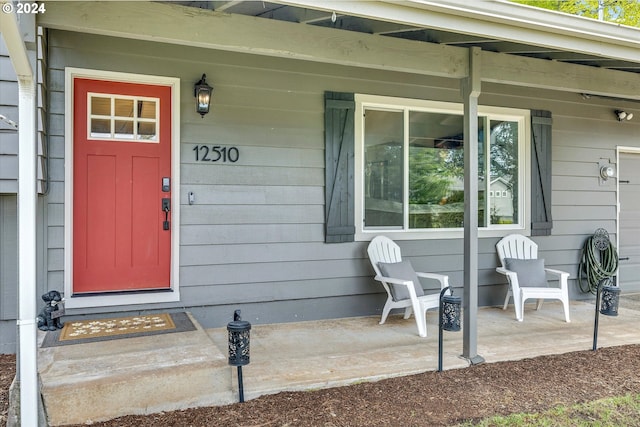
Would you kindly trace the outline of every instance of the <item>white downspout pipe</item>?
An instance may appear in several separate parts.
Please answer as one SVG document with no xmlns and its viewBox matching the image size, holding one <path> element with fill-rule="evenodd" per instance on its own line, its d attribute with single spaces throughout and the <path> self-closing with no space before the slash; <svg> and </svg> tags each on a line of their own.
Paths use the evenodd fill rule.
<svg viewBox="0 0 640 427">
<path fill-rule="evenodd" d="M 19 168 L 18 179 L 18 281 L 19 285 L 18 310 L 18 361 L 20 389 L 20 426 L 25 427 L 38 427 L 38 407 L 39 395 L 37 375 L 36 282 L 36 212 L 37 198 L 36 159 L 37 155 L 36 144 L 36 84 L 32 66 L 15 13 L 4 8 L 0 16 L 0 28 L 14 69 L 18 78 L 19 100 L 18 140 L 19 144 L 18 164 Z M 20 18 L 26 20 L 30 30 L 35 34 L 35 20 L 28 21 L 29 18 Z M 2 1 L 2 6 L 14 3 Z"/>
</svg>

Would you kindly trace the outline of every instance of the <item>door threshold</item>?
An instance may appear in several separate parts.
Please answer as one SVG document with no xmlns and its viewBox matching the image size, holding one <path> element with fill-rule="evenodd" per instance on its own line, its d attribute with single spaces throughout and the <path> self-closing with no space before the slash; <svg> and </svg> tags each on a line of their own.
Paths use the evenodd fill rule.
<svg viewBox="0 0 640 427">
<path fill-rule="evenodd" d="M 180 293 L 178 289 L 168 289 L 152 289 L 108 292 L 97 292 L 77 293 L 69 297 L 65 297 L 65 309 L 109 307 L 131 305 L 139 305 L 180 302 Z"/>
<path fill-rule="evenodd" d="M 80 293 L 72 295 L 71 298 L 86 297 L 108 296 L 123 295 L 141 294 L 160 293 L 172 293 L 174 289 L 168 288 L 166 289 L 148 289 L 134 290 L 120 291 L 98 292 L 92 292 Z"/>
</svg>

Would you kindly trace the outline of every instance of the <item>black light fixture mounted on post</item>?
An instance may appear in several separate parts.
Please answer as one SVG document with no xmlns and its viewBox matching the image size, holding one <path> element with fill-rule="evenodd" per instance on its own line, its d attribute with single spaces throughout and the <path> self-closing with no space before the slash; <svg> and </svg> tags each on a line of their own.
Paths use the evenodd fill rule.
<svg viewBox="0 0 640 427">
<path fill-rule="evenodd" d="M 211 97 L 213 93 L 213 87 L 209 86 L 206 82 L 206 74 L 203 74 L 200 80 L 195 84 L 194 91 L 194 95 L 196 98 L 196 112 L 200 114 L 202 118 L 209 112 Z"/>
<path fill-rule="evenodd" d="M 244 403 L 244 396 L 242 372 L 242 366 L 250 364 L 250 332 L 251 326 L 250 322 L 241 320 L 241 310 L 235 310 L 234 315 L 234 321 L 227 323 L 228 337 L 229 365 L 237 367 L 239 394 L 239 401 Z"/>
<path fill-rule="evenodd" d="M 610 316 L 617 316 L 618 312 L 620 292 L 621 290 L 618 286 L 612 285 L 604 285 L 612 280 L 610 278 L 603 278 L 598 282 L 595 309 L 594 334 L 592 351 L 597 351 L 598 324 L 599 318 L 599 314 Z"/>
<path fill-rule="evenodd" d="M 452 289 L 450 295 L 444 295 L 447 290 L 450 290 L 450 287 L 446 287 L 440 291 L 439 318 L 439 337 L 438 372 L 442 372 L 443 346 L 443 330 L 452 331 L 456 332 L 461 330 L 461 298 L 453 295 L 453 291 Z"/>
</svg>

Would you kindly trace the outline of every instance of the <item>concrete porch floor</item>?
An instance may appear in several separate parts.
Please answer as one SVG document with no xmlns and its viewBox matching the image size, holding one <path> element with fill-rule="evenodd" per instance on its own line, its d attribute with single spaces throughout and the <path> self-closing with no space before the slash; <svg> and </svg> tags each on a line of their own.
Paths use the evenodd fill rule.
<svg viewBox="0 0 640 427">
<path fill-rule="evenodd" d="M 127 414 L 143 414 L 195 406 L 228 404 L 238 401 L 236 369 L 227 365 L 227 328 L 201 329 L 195 331 L 40 349 L 38 362 L 44 403 L 50 426 L 103 420 Z M 428 338 L 419 338 L 413 317 L 405 321 L 401 315 L 392 315 L 383 326 L 378 324 L 378 316 L 253 326 L 251 332 L 251 363 L 243 368 L 245 400 L 285 390 L 304 390 L 345 385 L 352 383 L 412 374 L 437 369 L 438 349 L 437 311 L 430 311 L 427 316 Z M 590 350 L 593 342 L 594 303 L 572 301 L 570 311 L 571 323 L 565 323 L 560 303 L 546 302 L 540 311 L 536 311 L 534 302 L 526 304 L 524 322 L 516 322 L 512 304 L 505 312 L 499 307 L 480 308 L 478 314 L 478 353 L 488 363 L 582 350 Z M 600 316 L 598 347 L 640 343 L 640 295 L 622 295 L 618 317 Z M 443 369 L 468 367 L 470 363 L 461 357 L 463 332 L 444 332 Z"/>
</svg>

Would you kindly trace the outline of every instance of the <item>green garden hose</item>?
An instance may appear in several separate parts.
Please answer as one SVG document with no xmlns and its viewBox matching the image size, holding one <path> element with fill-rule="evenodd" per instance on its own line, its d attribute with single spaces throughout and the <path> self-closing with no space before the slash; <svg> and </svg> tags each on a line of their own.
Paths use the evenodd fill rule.
<svg viewBox="0 0 640 427">
<path fill-rule="evenodd" d="M 583 250 L 582 257 L 578 271 L 578 283 L 582 292 L 596 294 L 598 283 L 603 279 L 608 278 L 612 278 L 618 269 L 618 255 L 616 250 L 608 238 L 608 232 L 604 238 L 601 232 L 605 230 L 598 229 L 594 236 L 591 236 L 585 243 Z"/>
</svg>

